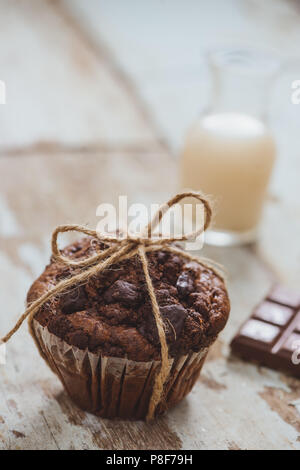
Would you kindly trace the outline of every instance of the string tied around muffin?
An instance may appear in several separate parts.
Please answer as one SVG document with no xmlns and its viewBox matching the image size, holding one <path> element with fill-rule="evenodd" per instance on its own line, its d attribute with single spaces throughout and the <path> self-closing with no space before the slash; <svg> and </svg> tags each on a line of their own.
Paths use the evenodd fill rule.
<svg viewBox="0 0 300 470">
<path fill-rule="evenodd" d="M 116 236 L 98 231 L 79 225 L 60 225 L 53 232 L 51 245 L 53 258 L 64 265 L 75 268 L 79 268 L 80 272 L 62 280 L 30 304 L 11 330 L 1 341 L 5 343 L 14 335 L 28 317 L 29 329 L 42 357 L 48 362 L 36 337 L 33 325 L 34 316 L 42 306 L 59 294 L 75 286 L 84 282 L 108 268 L 114 264 L 138 255 L 141 262 L 148 292 L 158 333 L 161 351 L 161 367 L 155 378 L 147 415 L 147 421 L 153 420 L 157 406 L 163 398 L 164 385 L 167 381 L 171 366 L 164 324 L 161 314 L 148 266 L 147 253 L 160 250 L 175 253 L 191 261 L 199 262 L 208 267 L 217 270 L 208 260 L 193 256 L 179 247 L 173 246 L 174 242 L 182 242 L 195 239 L 209 227 L 212 215 L 212 211 L 208 199 L 198 192 L 190 191 L 177 194 L 161 206 L 144 229 L 141 236 L 129 233 Z M 204 221 L 201 227 L 190 233 L 167 237 L 156 236 L 152 235 L 166 213 L 176 204 L 185 198 L 192 198 L 198 200 L 204 207 Z M 58 235 L 68 232 L 76 232 L 90 236 L 107 245 L 106 248 L 86 258 L 77 260 L 71 259 L 64 255 L 58 247 Z M 223 277 L 220 272 L 216 272 L 219 276 Z"/>
</svg>

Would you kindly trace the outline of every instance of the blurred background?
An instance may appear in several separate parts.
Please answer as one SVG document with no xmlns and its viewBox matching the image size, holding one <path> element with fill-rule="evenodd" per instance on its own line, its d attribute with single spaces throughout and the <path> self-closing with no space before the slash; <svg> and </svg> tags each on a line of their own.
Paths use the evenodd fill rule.
<svg viewBox="0 0 300 470">
<path fill-rule="evenodd" d="M 50 233 L 57 224 L 86 223 L 93 227 L 97 223 L 96 208 L 102 202 L 116 203 L 119 195 L 127 194 L 131 202 L 157 203 L 163 201 L 179 189 L 179 164 L 187 131 L 212 100 L 214 91 L 206 58 L 207 50 L 223 47 L 249 48 L 278 57 L 282 67 L 273 81 L 268 104 L 269 125 L 277 145 L 277 156 L 262 220 L 262 226 L 258 243 L 240 247 L 225 248 L 205 247 L 204 253 L 227 266 L 232 304 L 232 317 L 214 358 L 206 368 L 208 376 L 217 383 L 220 377 L 226 382 L 228 344 L 236 330 L 276 279 L 299 288 L 300 276 L 300 106 L 291 102 L 293 80 L 300 80 L 300 2 L 296 0 L 158 0 L 88 0 L 0 0 L 0 80 L 6 84 L 6 104 L 0 104 L 0 256 L 1 304 L 6 306 L 6 314 L 0 318 L 0 330 L 5 333 L 23 309 L 26 292 L 34 278 L 39 275 L 50 257 Z M 232 421 L 231 441 L 249 448 L 299 446 L 299 428 L 289 422 L 300 422 L 296 408 L 291 411 L 288 404 L 300 391 L 288 393 L 280 411 L 269 414 L 269 398 L 257 398 L 265 383 L 259 372 L 246 366 L 232 365 L 227 390 L 218 401 L 218 415 L 207 414 L 204 434 L 198 439 L 197 421 L 185 420 L 180 410 L 171 414 L 171 421 L 186 446 L 228 448 L 228 424 Z M 28 358 L 37 359 L 37 354 L 24 328 L 10 347 L 15 355 L 14 363 L 6 369 L 6 387 L 20 406 L 27 402 L 26 414 L 31 433 L 26 442 L 28 447 L 55 447 L 51 435 L 31 422 L 30 411 L 44 405 L 37 386 L 32 384 L 21 398 L 23 377 L 15 374 L 16 369 L 27 370 Z M 59 417 L 53 405 L 48 414 L 59 420 L 64 433 L 50 429 L 66 446 L 82 447 L 83 435 L 90 447 L 97 446 L 82 426 L 78 442 L 71 432 L 73 428 Z M 132 425 L 132 445 L 160 445 L 155 436 L 166 435 L 167 429 L 140 440 L 140 432 Z M 256 436 L 248 426 L 252 404 L 268 417 L 259 421 L 260 431 Z M 42 363 L 26 377 L 27 383 L 36 384 L 40 377 L 50 378 Z M 245 403 L 238 403 L 240 378 L 243 373 Z M 281 378 L 269 375 L 266 380 L 275 387 L 281 387 Z M 204 388 L 201 399 L 209 411 L 211 405 Z M 191 402 L 190 415 L 197 414 L 196 395 Z M 111 428 L 106 428 L 106 442 L 113 440 Z M 8 413 L 12 424 L 17 417 L 12 408 Z M 6 437 L 2 446 L 17 445 Z M 236 424 L 242 418 L 240 431 Z M 95 433 L 100 432 L 94 422 Z"/>
<path fill-rule="evenodd" d="M 142 1 L 95 1 L 83 2 L 79 0 L 17 1 L 6 2 L 1 0 L 0 78 L 6 85 L 6 104 L 0 106 L 0 166 L 2 175 L 0 198 L 0 233 L 5 235 L 23 234 L 39 245 L 46 232 L 58 223 L 79 221 L 96 224 L 95 209 L 102 202 L 116 202 L 118 194 L 127 194 L 133 202 L 160 202 L 179 188 L 178 163 L 182 153 L 187 130 L 211 102 L 214 92 L 206 58 L 207 50 L 223 47 L 251 48 L 259 52 L 272 54 L 281 60 L 281 68 L 268 90 L 270 98 L 267 104 L 268 119 L 277 147 L 277 156 L 263 220 L 260 250 L 270 263 L 290 281 L 297 283 L 300 276 L 298 265 L 299 205 L 299 140 L 300 106 L 291 103 L 292 83 L 300 77 L 299 38 L 300 3 L 296 0 L 275 0 L 262 2 L 255 0 L 170 1 L 166 0 Z M 291 270 L 291 250 L 294 262 Z M 4 238 L 9 247 L 11 240 Z"/>
<path fill-rule="evenodd" d="M 272 103 L 274 118 L 280 119 L 296 129 L 296 112 L 290 104 L 290 83 L 299 73 L 299 24 L 300 8 L 298 0 L 229 0 L 225 2 L 214 0 L 208 2 L 192 0 L 183 1 L 155 0 L 151 2 L 132 0 L 125 2 L 117 0 L 106 2 L 99 0 L 32 1 L 1 1 L 1 79 L 7 82 L 9 106 L 1 110 L 1 148 L 9 148 L 45 142 L 74 146 L 98 144 L 128 145 L 145 144 L 153 131 L 175 153 L 180 149 L 185 130 L 208 101 L 209 87 L 204 60 L 205 52 L 214 47 L 227 46 L 250 47 L 278 53 L 285 61 L 283 73 Z M 141 129 L 134 121 L 136 113 L 140 118 L 139 111 L 151 130 Z"/>
</svg>

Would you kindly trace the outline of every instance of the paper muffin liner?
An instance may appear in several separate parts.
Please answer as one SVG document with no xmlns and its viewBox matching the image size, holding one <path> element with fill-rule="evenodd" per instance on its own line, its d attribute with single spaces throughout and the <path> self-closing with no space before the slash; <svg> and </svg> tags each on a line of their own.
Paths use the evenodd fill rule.
<svg viewBox="0 0 300 470">
<path fill-rule="evenodd" d="M 60 379 L 71 398 L 80 408 L 105 418 L 140 419 L 145 419 L 147 415 L 149 404 L 153 389 L 154 379 L 161 365 L 161 361 L 138 362 L 127 359 L 101 355 L 72 346 L 48 331 L 47 327 L 43 327 L 38 321 L 34 320 L 33 325 L 37 340 L 48 363 L 53 371 Z M 161 414 L 184 398 L 192 388 L 198 377 L 209 348 L 204 348 L 198 352 L 171 359 L 169 376 L 164 387 L 163 399 L 157 406 L 155 415 Z"/>
</svg>

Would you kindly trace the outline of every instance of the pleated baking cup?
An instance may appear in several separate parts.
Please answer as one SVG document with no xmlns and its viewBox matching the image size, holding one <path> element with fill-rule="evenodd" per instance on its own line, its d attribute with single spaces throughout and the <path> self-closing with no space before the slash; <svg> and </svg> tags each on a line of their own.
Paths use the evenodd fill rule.
<svg viewBox="0 0 300 470">
<path fill-rule="evenodd" d="M 33 319 L 33 326 L 37 340 L 50 367 L 58 376 L 72 400 L 82 409 L 93 413 L 104 418 L 116 418 L 137 420 L 146 418 L 150 400 L 152 394 L 155 377 L 161 365 L 161 361 L 138 362 L 123 358 L 111 357 L 93 353 L 87 350 L 82 350 L 65 342 L 50 332 L 37 321 Z M 163 398 L 156 408 L 155 416 L 160 415 L 183 399 L 189 393 L 197 379 L 206 357 L 209 348 L 203 348 L 201 351 L 171 359 L 169 376 L 164 387 Z"/>
</svg>

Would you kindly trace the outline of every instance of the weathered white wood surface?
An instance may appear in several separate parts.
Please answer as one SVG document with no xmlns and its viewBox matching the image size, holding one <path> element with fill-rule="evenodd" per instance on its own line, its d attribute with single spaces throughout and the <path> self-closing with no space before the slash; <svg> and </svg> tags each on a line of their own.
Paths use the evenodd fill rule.
<svg viewBox="0 0 300 470">
<path fill-rule="evenodd" d="M 4 333 L 23 310 L 26 292 L 33 279 L 40 273 L 48 259 L 51 229 L 59 223 L 97 223 L 95 212 L 99 202 L 116 202 L 118 194 L 128 194 L 132 202 L 161 202 L 177 189 L 176 161 L 170 154 L 167 147 L 177 148 L 187 125 L 197 112 L 207 84 L 203 79 L 199 87 L 198 51 L 221 42 L 223 37 L 242 42 L 246 40 L 278 50 L 286 59 L 296 55 L 300 38 L 298 2 L 268 1 L 230 1 L 225 11 L 221 1 L 201 2 L 190 0 L 186 2 L 130 2 L 134 15 L 119 1 L 106 2 L 82 1 L 46 2 L 34 1 L 0 2 L 0 79 L 7 81 L 7 104 L 0 107 L 0 263 L 1 301 L 0 332 Z M 277 91 L 272 117 L 277 129 L 280 152 L 263 223 L 260 242 L 254 247 L 223 249 L 204 248 L 205 254 L 223 263 L 228 271 L 232 310 L 230 321 L 210 355 L 198 383 L 189 397 L 166 416 L 152 425 L 103 420 L 81 412 L 70 402 L 58 380 L 42 362 L 25 326 L 7 346 L 7 365 L 0 365 L 0 449 L 177 449 L 181 448 L 256 449 L 300 449 L 300 382 L 269 370 L 240 362 L 229 355 L 228 344 L 239 325 L 265 293 L 275 278 L 297 287 L 300 279 L 300 236 L 299 141 L 300 107 L 289 105 L 290 78 L 300 78 L 296 60 L 291 65 Z"/>
<path fill-rule="evenodd" d="M 55 3 L 36 0 L 9 2 L 0 0 L 0 29 L 1 33 L 0 50 L 0 60 L 1 80 L 6 81 L 7 95 L 7 105 L 1 108 L 0 121 L 0 148 L 20 148 L 45 142 L 56 145 L 79 146 L 90 144 L 108 146 L 113 145 L 154 144 L 154 135 L 152 129 L 148 126 L 142 112 L 133 101 L 130 90 L 121 83 L 120 75 L 113 62 L 109 62 L 105 50 L 92 48 L 85 37 L 80 35 L 72 23 L 55 7 Z"/>
</svg>

